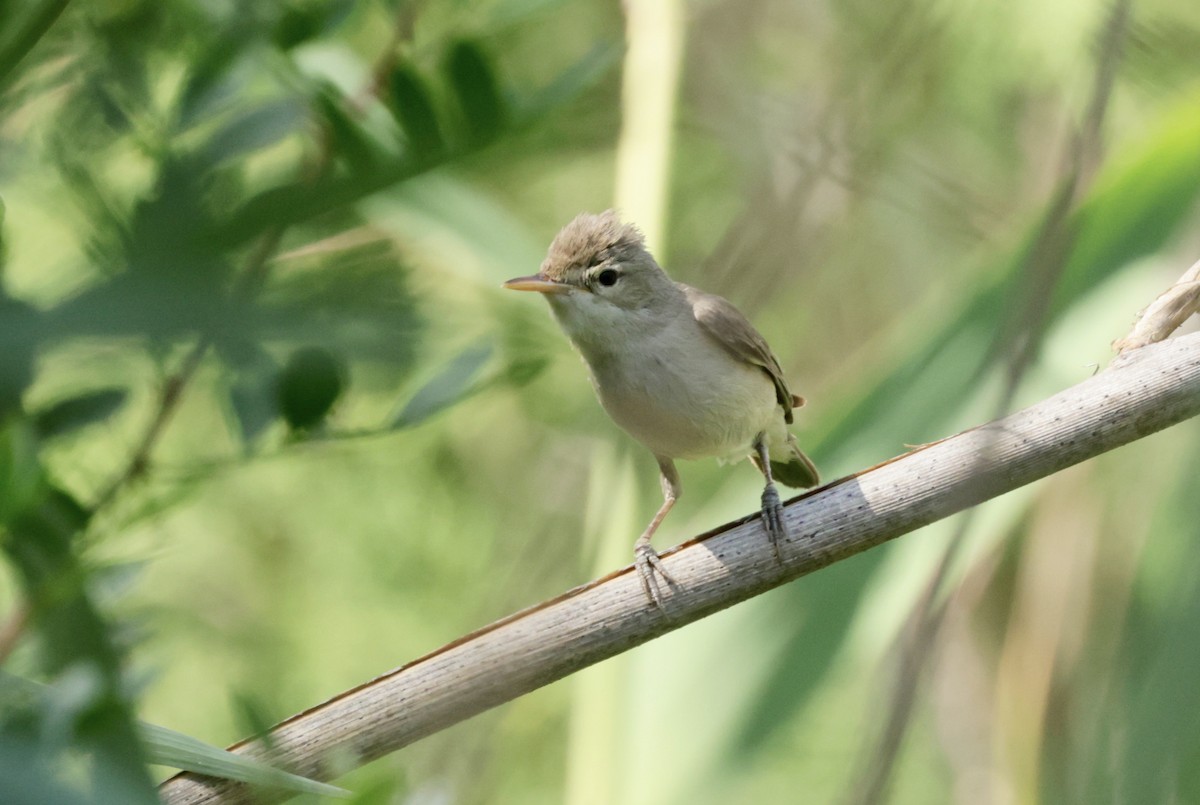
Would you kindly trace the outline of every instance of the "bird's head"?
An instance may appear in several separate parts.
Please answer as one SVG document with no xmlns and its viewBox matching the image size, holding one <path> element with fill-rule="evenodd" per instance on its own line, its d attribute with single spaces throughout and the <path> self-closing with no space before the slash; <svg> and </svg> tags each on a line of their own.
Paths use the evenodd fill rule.
<svg viewBox="0 0 1200 805">
<path fill-rule="evenodd" d="M 643 235 L 635 226 L 621 222 L 616 212 L 609 210 L 599 214 L 581 213 L 560 231 L 553 241 L 538 273 L 531 276 L 515 278 L 503 284 L 506 289 L 541 292 L 547 299 L 563 327 L 574 340 L 585 340 L 613 327 L 634 326 L 640 321 L 659 317 L 682 300 L 682 294 L 646 249 Z"/>
</svg>

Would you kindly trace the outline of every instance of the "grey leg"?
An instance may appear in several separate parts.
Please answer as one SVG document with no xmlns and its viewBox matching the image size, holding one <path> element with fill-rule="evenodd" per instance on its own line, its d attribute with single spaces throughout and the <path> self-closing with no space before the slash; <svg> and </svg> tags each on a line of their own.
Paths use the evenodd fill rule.
<svg viewBox="0 0 1200 805">
<path fill-rule="evenodd" d="M 651 602 L 661 610 L 664 609 L 661 597 L 656 572 L 670 585 L 676 582 L 669 574 L 651 543 L 652 537 L 681 494 L 682 490 L 678 473 L 671 459 L 656 455 L 661 474 L 661 484 L 664 497 L 664 502 L 641 536 L 636 541 L 634 547 L 635 563 L 644 591 Z"/>
<path fill-rule="evenodd" d="M 788 538 L 788 532 L 781 500 L 772 476 L 768 452 L 765 442 L 765 434 L 759 434 L 754 446 L 758 459 L 757 463 L 765 478 L 766 482 L 761 501 L 762 507 L 762 519 L 777 561 L 782 562 L 780 543 Z"/>
</svg>

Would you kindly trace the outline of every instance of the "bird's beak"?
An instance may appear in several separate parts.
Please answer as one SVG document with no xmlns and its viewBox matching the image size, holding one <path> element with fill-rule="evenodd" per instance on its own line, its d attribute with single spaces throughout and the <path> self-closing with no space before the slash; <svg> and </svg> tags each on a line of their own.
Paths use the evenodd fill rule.
<svg viewBox="0 0 1200 805">
<path fill-rule="evenodd" d="M 531 291 L 546 294 L 562 294 L 570 292 L 573 287 L 568 284 L 548 279 L 543 275 L 539 274 L 530 276 L 514 278 L 503 283 L 503 288 L 522 291 Z"/>
</svg>

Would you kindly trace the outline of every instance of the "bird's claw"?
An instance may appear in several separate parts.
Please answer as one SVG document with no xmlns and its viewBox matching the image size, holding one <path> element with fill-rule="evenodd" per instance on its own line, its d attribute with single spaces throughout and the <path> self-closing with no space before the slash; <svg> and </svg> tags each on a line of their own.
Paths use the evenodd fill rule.
<svg viewBox="0 0 1200 805">
<path fill-rule="evenodd" d="M 659 609 L 665 611 L 656 574 L 661 576 L 668 585 L 675 585 L 676 581 L 667 571 L 664 564 L 655 550 L 649 543 L 635 545 L 635 566 L 644 591 L 648 599 Z"/>
<path fill-rule="evenodd" d="M 780 544 L 788 539 L 788 530 L 780 497 L 775 487 L 772 483 L 766 487 L 762 496 L 762 519 L 777 562 L 782 563 Z"/>
</svg>

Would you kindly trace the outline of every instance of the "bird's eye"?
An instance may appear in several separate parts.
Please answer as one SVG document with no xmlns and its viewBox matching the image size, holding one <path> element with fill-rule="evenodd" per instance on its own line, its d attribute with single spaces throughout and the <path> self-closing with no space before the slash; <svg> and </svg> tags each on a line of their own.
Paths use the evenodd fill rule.
<svg viewBox="0 0 1200 805">
<path fill-rule="evenodd" d="M 597 274 L 596 279 L 599 284 L 606 287 L 611 287 L 616 284 L 619 278 L 619 272 L 611 268 L 607 268 Z"/>
</svg>

